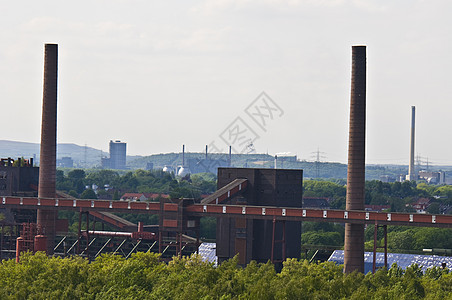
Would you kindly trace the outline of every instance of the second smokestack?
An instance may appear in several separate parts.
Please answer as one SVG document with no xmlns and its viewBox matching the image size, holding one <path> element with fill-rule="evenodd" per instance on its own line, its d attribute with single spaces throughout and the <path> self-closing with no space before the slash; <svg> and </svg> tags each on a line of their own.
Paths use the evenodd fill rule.
<svg viewBox="0 0 452 300">
<path fill-rule="evenodd" d="M 44 72 L 42 117 L 41 136 L 40 159 L 38 198 L 55 198 L 56 194 L 56 161 L 57 139 L 56 133 L 57 131 L 57 84 L 58 62 L 58 44 L 45 44 Z M 38 209 L 37 214 L 37 223 L 42 227 L 47 238 L 47 254 L 53 254 L 53 249 L 56 232 L 57 211 L 53 210 L 44 210 Z"/>
<path fill-rule="evenodd" d="M 346 210 L 364 210 L 365 184 L 365 157 L 366 103 L 366 46 L 352 46 L 352 66 L 351 89 L 350 112 L 349 137 L 348 160 L 347 181 Z M 356 270 L 364 274 L 364 225 L 346 223 L 345 230 L 344 253 L 344 272 L 350 273 Z"/>
<path fill-rule="evenodd" d="M 416 180 L 414 161 L 415 151 L 415 106 L 412 106 L 411 109 L 412 114 L 411 115 L 411 128 L 410 149 L 410 159 L 408 175 L 406 179 L 409 180 Z"/>
</svg>

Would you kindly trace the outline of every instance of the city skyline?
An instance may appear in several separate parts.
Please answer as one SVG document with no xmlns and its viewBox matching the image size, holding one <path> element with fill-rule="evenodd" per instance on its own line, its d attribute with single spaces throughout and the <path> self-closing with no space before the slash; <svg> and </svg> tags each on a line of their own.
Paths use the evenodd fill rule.
<svg viewBox="0 0 452 300">
<path fill-rule="evenodd" d="M 428 158 L 432 164 L 452 164 L 450 153 L 451 142 L 443 138 L 448 132 L 448 118 L 452 105 L 448 99 L 451 87 L 448 83 L 448 71 L 452 64 L 450 53 L 452 43 L 448 28 L 452 27 L 447 15 L 452 5 L 445 1 L 417 1 L 409 2 L 373 1 L 247 1 L 222 0 L 214 2 L 203 1 L 166 3 L 150 3 L 143 1 L 82 1 L 75 4 L 63 4 L 56 1 L 28 2 L 24 9 L 22 4 L 0 2 L 0 23 L 5 29 L 0 34 L 0 96 L 4 109 L 8 111 L 0 121 L 3 130 L 0 139 L 39 143 L 42 99 L 42 79 L 44 43 L 57 43 L 59 47 L 58 142 L 92 146 L 108 153 L 107 144 L 110 139 L 126 141 L 129 155 L 149 155 L 154 153 L 179 152 L 183 143 L 189 152 L 202 152 L 206 144 L 226 145 L 228 129 L 245 124 L 255 134 L 251 137 L 256 152 L 274 154 L 288 151 L 308 161 L 317 148 L 325 152 L 326 160 L 347 163 L 348 125 L 350 99 L 351 45 L 367 45 L 368 56 L 367 113 L 367 164 L 407 164 L 409 160 L 410 108 L 416 106 L 416 153 Z M 252 105 L 263 91 L 280 109 L 264 126 L 253 119 Z M 248 151 L 240 146 L 235 152 Z"/>
</svg>

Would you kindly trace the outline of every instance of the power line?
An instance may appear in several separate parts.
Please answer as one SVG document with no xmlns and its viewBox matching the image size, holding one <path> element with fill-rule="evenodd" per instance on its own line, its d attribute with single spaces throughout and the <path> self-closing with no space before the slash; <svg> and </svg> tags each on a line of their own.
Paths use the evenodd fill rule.
<svg viewBox="0 0 452 300">
<path fill-rule="evenodd" d="M 315 159 L 315 166 L 316 174 L 315 178 L 319 178 L 320 174 L 320 159 L 325 159 L 326 157 L 326 156 L 322 154 L 326 154 L 325 152 L 321 152 L 318 146 L 317 151 L 313 152 L 311 152 L 311 157 L 314 157 Z"/>
</svg>

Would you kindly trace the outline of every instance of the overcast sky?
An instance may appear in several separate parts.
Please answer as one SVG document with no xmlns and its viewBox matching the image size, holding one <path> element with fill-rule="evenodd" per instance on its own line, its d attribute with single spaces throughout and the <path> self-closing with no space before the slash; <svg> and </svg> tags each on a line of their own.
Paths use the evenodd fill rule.
<svg viewBox="0 0 452 300">
<path fill-rule="evenodd" d="M 408 163 L 411 107 L 415 104 L 417 112 L 416 153 L 431 163 L 452 165 L 451 113 L 452 23 L 452 2 L 446 1 L 282 0 L 153 1 L 146 0 L 34 1 L 0 1 L 0 96 L 1 102 L 0 139 L 30 142 L 40 142 L 44 43 L 57 43 L 59 47 L 58 142 L 85 145 L 108 151 L 109 139 L 127 141 L 129 155 L 139 155 L 180 151 L 183 143 L 190 152 L 201 152 L 212 142 L 219 148 L 226 147 L 229 130 L 246 130 L 257 152 L 270 154 L 289 152 L 310 161 L 318 148 L 325 161 L 347 162 L 347 153 L 352 45 L 367 45 L 367 163 Z M 253 118 L 251 111 L 257 107 L 266 118 Z M 264 91 L 268 97 L 266 111 L 261 98 L 256 99 Z"/>
</svg>

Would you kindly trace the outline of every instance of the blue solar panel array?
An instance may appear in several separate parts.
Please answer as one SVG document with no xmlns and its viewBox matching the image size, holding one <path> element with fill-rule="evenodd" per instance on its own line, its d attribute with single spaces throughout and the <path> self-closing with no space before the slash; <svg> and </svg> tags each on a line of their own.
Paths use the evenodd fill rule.
<svg viewBox="0 0 452 300">
<path fill-rule="evenodd" d="M 216 255 L 216 243 L 207 243 L 203 242 L 199 247 L 198 249 L 199 255 L 204 259 L 202 260 L 207 261 L 213 263 L 214 263 L 215 267 L 216 265 L 217 267 L 218 259 Z"/>
<path fill-rule="evenodd" d="M 452 269 L 452 257 L 433 255 L 397 254 L 399 253 L 388 253 L 388 266 L 390 267 L 393 263 L 397 263 L 398 266 L 404 269 L 413 264 L 417 264 L 421 267 L 423 271 L 434 266 L 441 267 L 444 262 L 447 268 Z M 216 243 L 202 243 L 199 248 L 199 253 L 204 260 L 213 263 L 217 267 L 218 260 L 216 254 Z M 371 272 L 373 265 L 373 252 L 365 252 L 364 257 L 365 269 L 365 273 Z M 335 250 L 328 260 L 340 264 L 344 263 L 344 250 Z M 376 257 L 376 264 L 377 268 L 384 266 L 384 253 L 377 252 Z"/>
<path fill-rule="evenodd" d="M 413 264 L 418 264 L 422 269 L 425 273 L 425 270 L 434 266 L 441 267 L 444 262 L 447 268 L 452 269 L 452 257 L 433 255 L 400 254 L 394 253 L 387 253 L 388 265 L 389 268 L 393 263 L 397 263 L 398 266 L 404 269 Z M 337 250 L 332 253 L 328 261 L 332 261 L 339 265 L 344 263 L 344 250 Z M 371 272 L 373 263 L 373 252 L 365 252 L 364 256 L 365 268 L 365 273 Z M 384 253 L 377 252 L 376 257 L 376 264 L 377 268 L 384 266 Z"/>
</svg>

